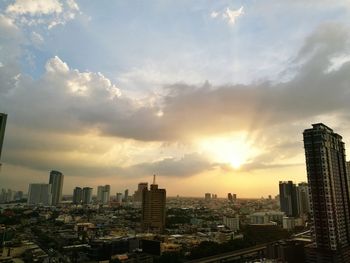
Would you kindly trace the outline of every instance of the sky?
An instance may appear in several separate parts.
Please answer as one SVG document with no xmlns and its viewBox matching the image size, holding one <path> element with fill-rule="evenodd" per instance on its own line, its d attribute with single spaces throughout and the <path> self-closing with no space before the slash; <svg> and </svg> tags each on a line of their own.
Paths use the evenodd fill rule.
<svg viewBox="0 0 350 263">
<path fill-rule="evenodd" d="M 347 147 L 350 143 L 350 0 L 314 0 L 214 1 L 206 0 L 94 1 L 64 0 L 2 0 L 0 4 L 0 111 L 8 114 L 0 175 L 0 187 L 27 191 L 29 183 L 48 183 L 49 170 L 58 170 L 65 174 L 63 194 L 71 194 L 75 186 L 111 185 L 112 194 L 128 189 L 133 193 L 139 182 L 150 182 L 156 173 L 159 186 L 167 189 L 167 196 L 203 196 L 206 191 L 224 197 L 230 192 L 246 198 L 278 195 L 278 182 L 282 180 L 306 181 L 305 160 L 301 133 L 313 123 L 323 122 L 342 136 Z"/>
</svg>

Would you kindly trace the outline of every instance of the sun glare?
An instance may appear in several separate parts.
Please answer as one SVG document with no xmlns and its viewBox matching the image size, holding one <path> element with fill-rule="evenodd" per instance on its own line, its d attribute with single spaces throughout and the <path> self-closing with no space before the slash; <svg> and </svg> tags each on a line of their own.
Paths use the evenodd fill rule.
<svg viewBox="0 0 350 263">
<path fill-rule="evenodd" d="M 258 151 L 252 147 L 252 146 L 246 139 L 246 134 L 236 134 L 234 135 L 230 135 L 219 137 L 211 137 L 203 139 L 199 143 L 200 149 L 214 161 L 217 162 L 229 164 L 233 169 L 239 169 L 243 165 L 256 155 Z"/>
</svg>

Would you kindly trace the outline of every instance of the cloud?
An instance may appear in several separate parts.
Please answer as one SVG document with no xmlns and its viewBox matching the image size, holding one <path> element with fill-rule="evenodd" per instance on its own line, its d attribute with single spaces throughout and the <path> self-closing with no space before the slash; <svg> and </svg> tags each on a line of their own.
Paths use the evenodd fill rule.
<svg viewBox="0 0 350 263">
<path fill-rule="evenodd" d="M 243 6 L 236 10 L 231 10 L 231 9 L 227 7 L 225 12 L 222 15 L 223 18 L 228 21 L 229 24 L 234 25 L 236 21 L 236 19 L 244 14 L 243 10 Z"/>
<path fill-rule="evenodd" d="M 58 0 L 17 0 L 12 4 L 8 5 L 5 12 L 7 16 L 14 20 L 16 24 L 24 26 L 35 26 L 43 24 L 47 25 L 47 28 L 50 29 L 58 25 L 64 25 L 69 21 L 75 18 L 76 14 L 80 12 L 78 4 L 73 0 L 60 1 Z"/>
<path fill-rule="evenodd" d="M 13 13 L 22 15 L 24 14 L 28 14 L 32 16 L 35 15 L 45 15 L 55 13 L 61 13 L 62 11 L 62 4 L 57 0 L 17 0 L 12 4 L 7 7 L 6 10 L 7 13 Z"/>
<path fill-rule="evenodd" d="M 50 149 L 61 148 L 54 141 L 61 142 L 68 148 L 49 154 L 46 148 L 36 152 L 30 143 L 26 149 L 16 146 L 16 132 L 7 133 L 10 137 L 6 152 L 11 151 L 11 155 L 3 158 L 10 163 L 42 169 L 48 169 L 55 164 L 73 173 L 79 173 L 79 169 L 90 158 L 92 153 L 86 154 L 79 148 L 79 142 L 64 144 L 62 136 L 80 136 L 91 133 L 100 138 L 124 138 L 146 144 L 156 142 L 187 142 L 199 137 L 220 136 L 229 132 L 246 131 L 256 145 L 264 150 L 263 154 L 251 160 L 243 169 L 248 170 L 286 166 L 298 163 L 288 160 L 303 151 L 300 139 L 302 130 L 315 120 L 328 115 L 334 116 L 334 122 L 349 119 L 350 98 L 348 77 L 350 73 L 350 63 L 345 61 L 331 71 L 327 71 L 337 57 L 348 52 L 349 28 L 335 24 L 324 24 L 319 27 L 307 38 L 295 57 L 290 60 L 290 70 L 296 71 L 291 79 L 283 82 L 254 82 L 245 85 L 231 84 L 216 86 L 206 82 L 202 85 L 192 85 L 183 82 L 165 86 L 162 93 L 153 101 L 147 100 L 140 101 L 125 95 L 120 88 L 103 74 L 89 71 L 79 71 L 57 56 L 48 60 L 43 75 L 36 79 L 20 73 L 19 69 L 11 68 L 11 64 L 18 60 L 19 52 L 11 58 L 4 56 L 3 65 L 0 69 L 0 76 L 5 84 L 0 86 L 0 111 L 9 113 L 9 125 L 32 133 L 37 131 L 43 137 L 56 133 L 54 139 L 45 142 Z M 135 164 L 105 166 L 105 162 L 80 169 L 85 172 L 90 168 L 95 173 L 102 166 L 101 172 L 107 175 L 118 174 L 130 176 L 158 172 L 171 176 L 188 176 L 212 169 L 213 164 L 200 154 L 166 155 L 160 152 L 157 158 L 152 158 L 146 161 L 140 160 Z M 2 32 L 11 31 L 11 35 L 0 35 L 7 49 L 11 49 L 10 43 L 20 43 L 21 37 L 16 25 L 8 18 L 0 16 L 0 28 Z M 24 136 L 24 141 L 32 138 Z M 98 154 L 104 154 L 103 150 L 99 150 Z"/>
<path fill-rule="evenodd" d="M 221 14 L 221 16 L 224 20 L 228 22 L 228 24 L 233 25 L 236 23 L 237 18 L 238 18 L 244 14 L 243 10 L 243 6 L 236 10 L 230 9 L 228 6 L 225 11 L 219 12 L 213 11 L 210 15 L 211 18 L 215 19 L 219 17 Z"/>
</svg>

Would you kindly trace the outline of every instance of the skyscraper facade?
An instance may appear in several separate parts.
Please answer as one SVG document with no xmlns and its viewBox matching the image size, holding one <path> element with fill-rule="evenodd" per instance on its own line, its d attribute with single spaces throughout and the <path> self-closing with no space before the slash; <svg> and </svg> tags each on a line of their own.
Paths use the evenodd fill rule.
<svg viewBox="0 0 350 263">
<path fill-rule="evenodd" d="M 5 132 L 6 123 L 7 119 L 7 115 L 3 113 L 0 113 L 0 166 L 1 164 L 1 156 L 3 144 Z"/>
<path fill-rule="evenodd" d="M 32 204 L 39 205 L 37 204 L 46 205 L 51 205 L 52 203 L 51 185 L 49 184 L 30 184 L 29 187 L 28 194 L 28 198 L 27 202 L 28 204 Z"/>
<path fill-rule="evenodd" d="M 154 177 L 153 184 L 151 184 L 150 189 L 143 189 L 142 196 L 142 227 L 144 231 L 152 231 L 160 233 L 164 231 L 165 225 L 166 201 L 166 189 L 159 189 L 157 184 L 155 182 L 155 175 Z"/>
<path fill-rule="evenodd" d="M 346 169 L 345 151 L 345 147 L 341 136 L 333 132 L 333 130 L 322 123 L 313 124 L 311 129 L 306 129 L 303 134 L 306 162 L 306 166 L 309 188 L 311 224 L 311 231 L 314 244 L 307 249 L 307 258 L 308 262 L 350 262 L 350 254 L 349 250 L 350 240 L 350 209 L 349 182 Z"/>
<path fill-rule="evenodd" d="M 146 182 L 142 182 L 138 184 L 138 189 L 135 191 L 134 196 L 134 202 L 142 202 L 142 195 L 143 189 L 147 189 L 148 187 L 148 183 Z"/>
<path fill-rule="evenodd" d="M 82 203 L 85 204 L 91 204 L 92 202 L 92 200 L 93 188 L 88 187 L 84 187 L 83 189 L 82 196 Z"/>
<path fill-rule="evenodd" d="M 81 204 L 83 199 L 83 189 L 80 187 L 75 187 L 74 191 L 73 192 L 73 203 L 76 204 Z"/>
<path fill-rule="evenodd" d="M 287 213 L 285 214 L 289 217 L 297 217 L 298 215 L 298 211 L 297 192 L 296 185 L 291 181 L 285 182 L 280 180 L 279 185 L 279 191 L 280 203 L 281 211 Z"/>
<path fill-rule="evenodd" d="M 306 215 L 310 212 L 309 197 L 308 184 L 304 182 L 305 183 L 299 183 L 297 187 L 297 191 L 298 207 L 299 215 L 301 216 Z"/>
<path fill-rule="evenodd" d="M 61 172 L 53 170 L 53 171 L 50 172 L 49 184 L 51 184 L 52 198 L 52 205 L 56 205 L 61 202 L 62 196 L 63 184 L 64 176 Z"/>
<path fill-rule="evenodd" d="M 104 186 L 98 186 L 97 191 L 97 200 L 99 203 L 106 204 L 109 202 L 110 198 L 110 185 L 106 185 Z"/>
</svg>

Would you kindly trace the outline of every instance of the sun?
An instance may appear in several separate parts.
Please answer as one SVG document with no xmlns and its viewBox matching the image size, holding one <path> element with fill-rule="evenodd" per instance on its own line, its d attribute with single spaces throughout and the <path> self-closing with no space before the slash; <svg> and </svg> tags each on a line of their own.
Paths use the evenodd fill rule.
<svg viewBox="0 0 350 263">
<path fill-rule="evenodd" d="M 209 156 L 209 158 L 215 162 L 223 163 L 228 164 L 234 169 L 238 169 L 256 155 L 258 151 L 246 140 L 247 136 L 244 134 L 230 134 L 225 136 L 215 137 L 208 137 L 203 139 L 199 141 L 199 146 L 202 152 Z"/>
</svg>

